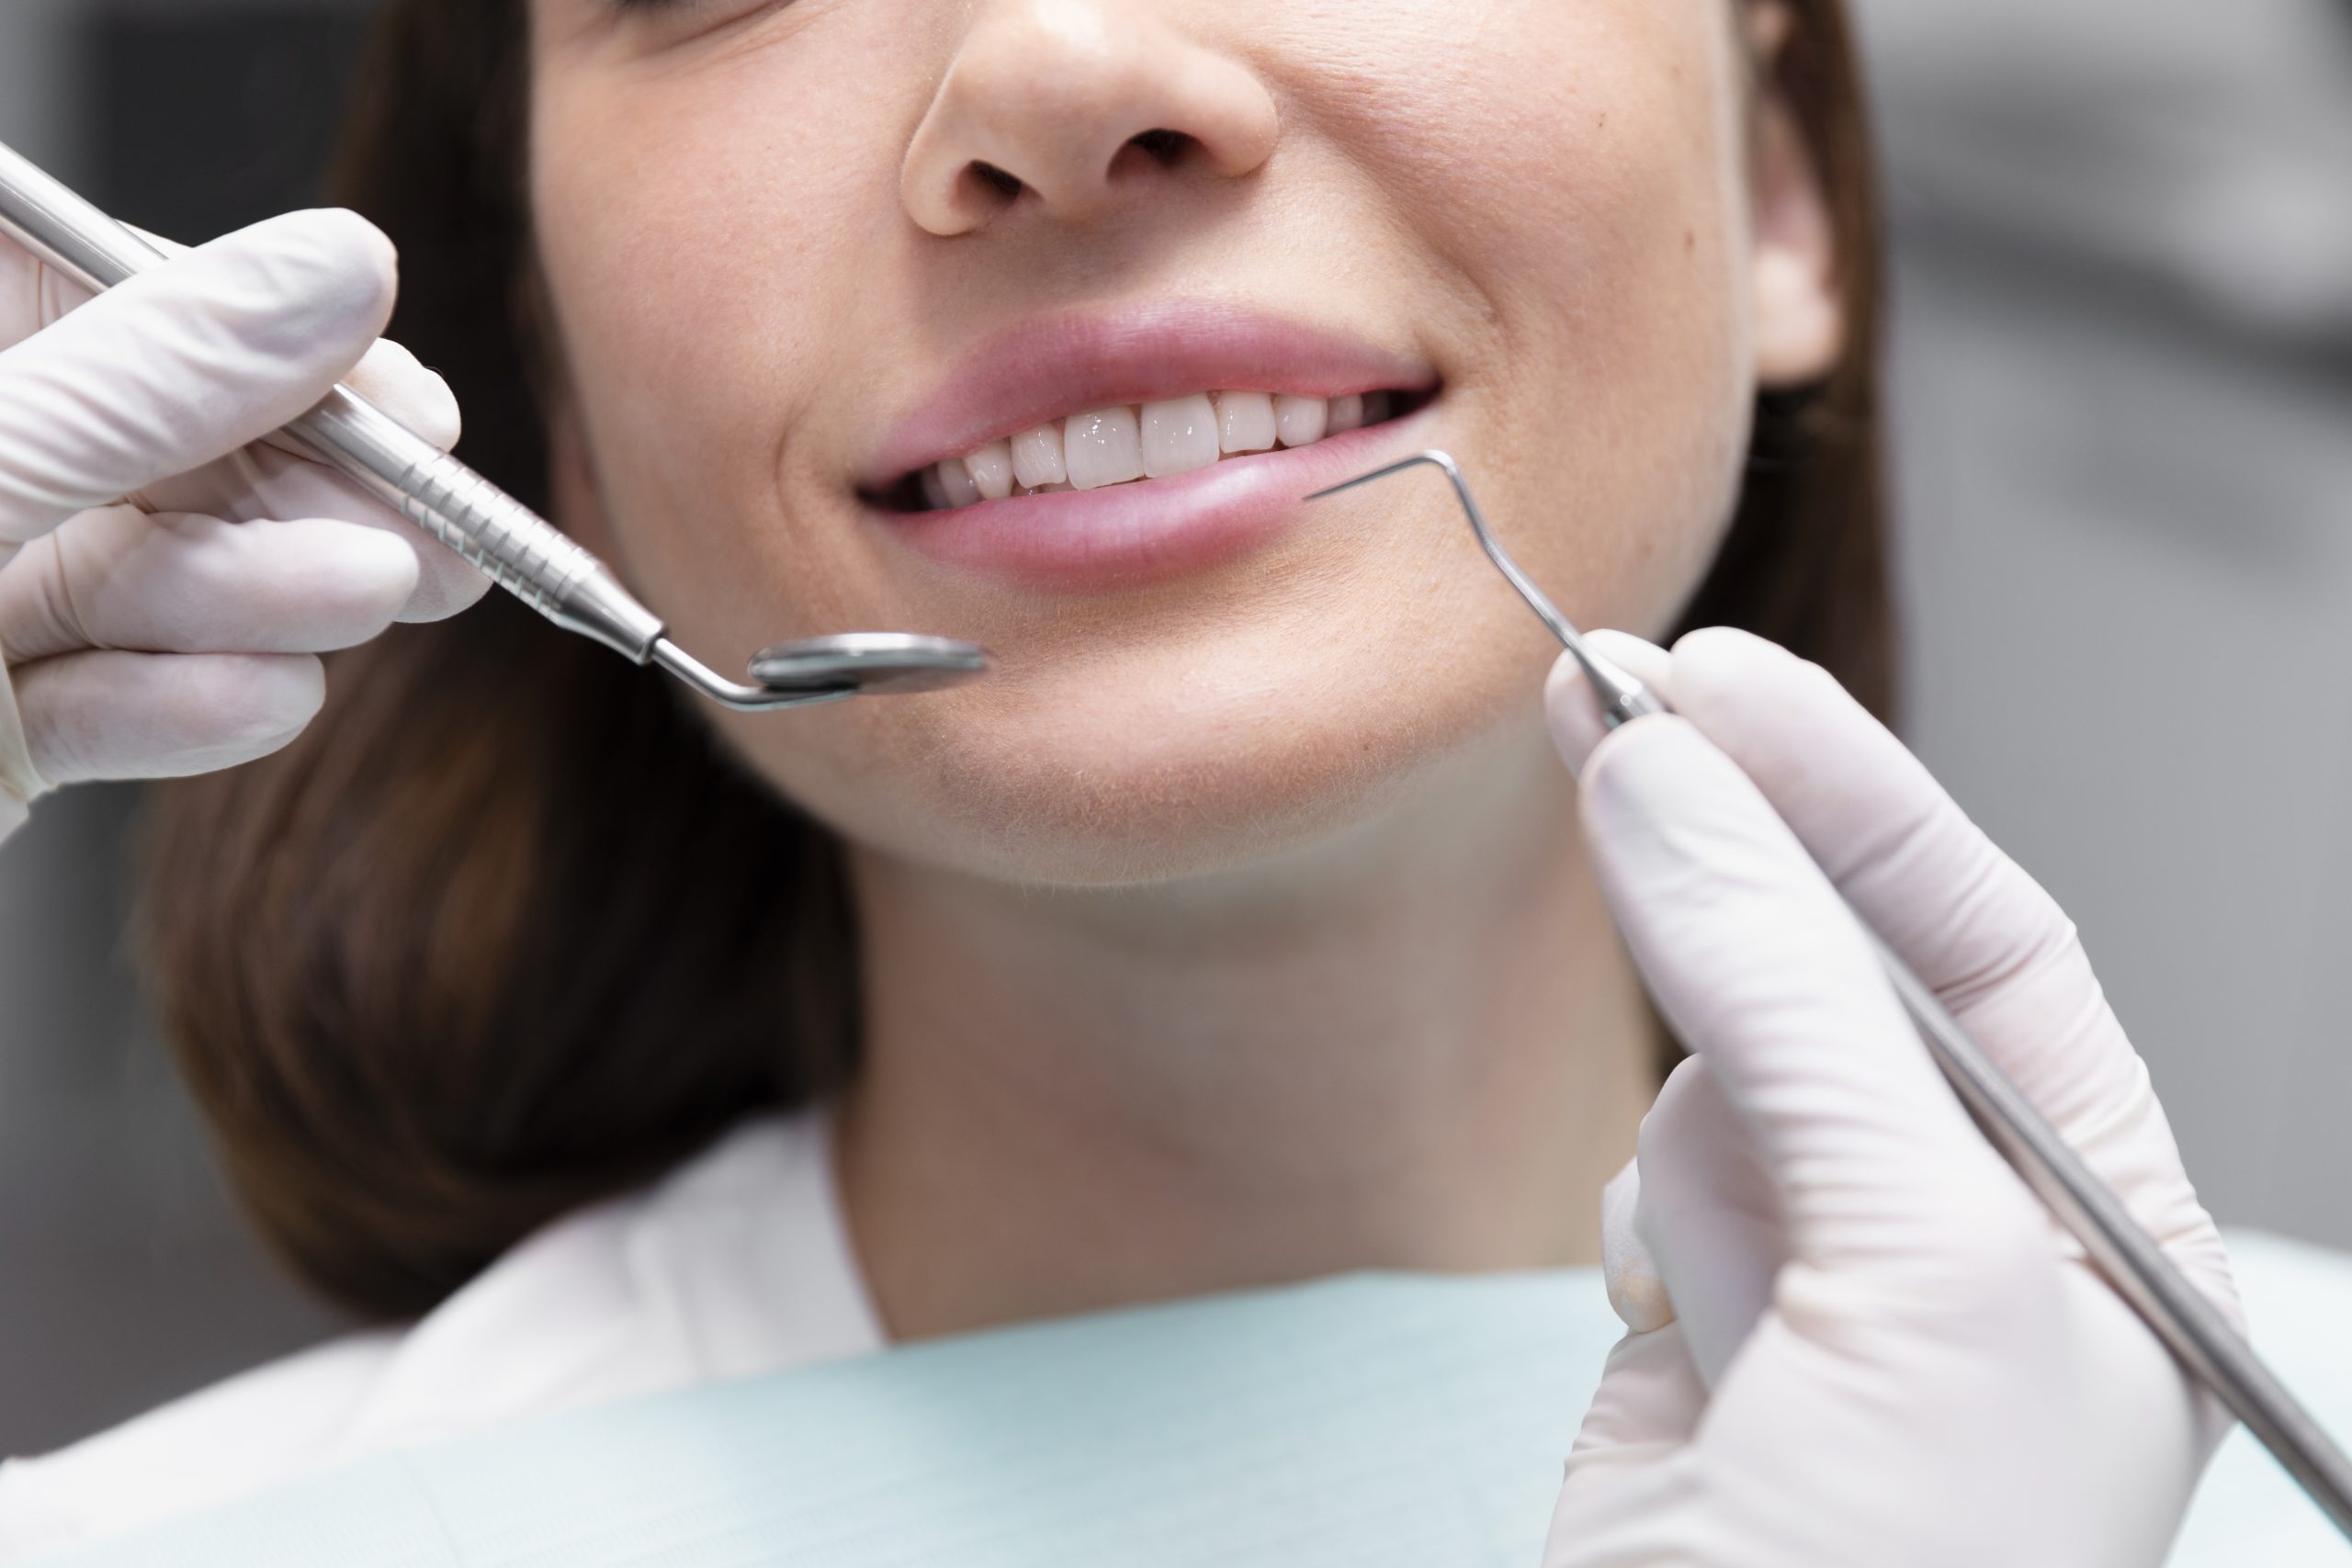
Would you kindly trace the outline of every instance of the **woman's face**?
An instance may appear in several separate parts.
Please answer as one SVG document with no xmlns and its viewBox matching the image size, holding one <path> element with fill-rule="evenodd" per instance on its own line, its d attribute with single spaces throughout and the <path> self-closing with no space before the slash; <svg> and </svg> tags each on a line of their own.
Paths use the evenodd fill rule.
<svg viewBox="0 0 2352 1568">
<path fill-rule="evenodd" d="M 863 629 L 941 633 L 991 648 L 998 672 L 960 690 L 720 720 L 740 753 L 810 811 L 872 849 L 1012 880 L 1093 884 L 1211 870 L 1301 843 L 1436 790 L 1449 762 L 1525 747 L 1554 646 L 1487 563 L 1437 475 L 1424 470 L 1309 505 L 1306 491 L 1430 446 L 1454 453 L 1520 560 L 1579 623 L 1661 630 L 1702 575 L 1734 506 L 1756 387 L 1824 370 L 1838 338 L 1818 195 L 1772 105 L 1749 93 L 1748 13 L 1717 0 L 533 0 L 533 202 L 570 398 L 557 419 L 558 509 L 714 665 L 784 638 Z M 1386 421 L 1341 434 L 1355 395 Z"/>
</svg>

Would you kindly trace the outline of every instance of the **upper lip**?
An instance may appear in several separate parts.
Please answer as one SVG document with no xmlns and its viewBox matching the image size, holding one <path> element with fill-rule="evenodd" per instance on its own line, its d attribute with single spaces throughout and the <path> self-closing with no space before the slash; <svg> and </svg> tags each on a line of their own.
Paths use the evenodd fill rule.
<svg viewBox="0 0 2352 1568">
<path fill-rule="evenodd" d="M 1261 312 L 1204 301 L 1173 301 L 1119 310 L 1063 313 L 1032 320 L 1001 333 L 967 354 L 952 375 L 890 426 L 864 468 L 859 488 L 873 494 L 923 468 L 1064 415 L 1208 391 L 1241 389 L 1326 397 L 1380 389 L 1426 391 L 1437 379 L 1429 366 L 1347 336 Z"/>
</svg>

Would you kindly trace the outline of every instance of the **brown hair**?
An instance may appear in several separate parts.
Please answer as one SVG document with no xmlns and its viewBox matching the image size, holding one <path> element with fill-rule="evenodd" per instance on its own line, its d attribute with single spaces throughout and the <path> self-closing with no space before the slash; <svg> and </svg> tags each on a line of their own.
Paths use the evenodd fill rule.
<svg viewBox="0 0 2352 1568">
<path fill-rule="evenodd" d="M 334 661 L 332 703 L 298 745 L 262 764 L 161 790 L 152 822 L 145 941 L 169 1035 L 243 1198 L 274 1247 L 316 1289 L 371 1317 L 420 1314 L 551 1216 L 648 1179 L 754 1107 L 802 1105 L 843 1085 L 856 1066 L 853 924 L 837 842 L 738 768 L 673 690 L 497 596 L 445 626 L 403 629 Z M 527 367 L 526 58 L 522 0 L 389 0 L 365 71 L 332 195 L 379 221 L 401 249 L 404 284 L 393 333 L 446 373 L 467 408 L 469 459 L 526 502 L 542 502 L 547 454 Z M 1802 0 L 1787 83 L 1832 195 L 1853 334 L 1843 366 L 1823 388 L 1765 399 L 1742 504 L 1690 622 L 1746 626 L 1825 664 L 1877 709 L 1892 684 L 1874 405 L 1875 247 L 1871 177 L 1853 48 L 1837 0 Z"/>
</svg>

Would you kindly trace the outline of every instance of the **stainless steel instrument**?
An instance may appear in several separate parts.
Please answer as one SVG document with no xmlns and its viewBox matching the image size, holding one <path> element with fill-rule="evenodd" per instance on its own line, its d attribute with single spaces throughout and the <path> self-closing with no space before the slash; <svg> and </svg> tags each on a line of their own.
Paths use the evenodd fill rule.
<svg viewBox="0 0 2352 1568">
<path fill-rule="evenodd" d="M 2346 1537 L 2352 1539 L 2352 1462 L 2200 1291 L 2189 1281 L 2109 1188 L 1973 1038 L 1925 982 L 1864 923 L 1884 971 L 1939 1068 L 1992 1144 L 2086 1249 L 2109 1284 L 2137 1312 L 2192 1375 L 2215 1393 Z M 1453 457 L 1431 449 L 1317 492 L 1310 501 L 1425 465 L 1444 473 L 1487 557 L 1581 667 L 1600 701 L 1609 728 L 1670 710 L 1644 682 L 1588 649 L 1581 636 L 1498 544 Z"/>
<path fill-rule="evenodd" d="M 347 388 L 340 387 L 282 434 L 428 531 L 557 626 L 601 643 L 640 665 L 657 665 L 717 703 L 742 711 L 796 707 L 868 694 L 931 690 L 976 678 L 990 669 L 989 654 L 971 643 L 906 634 L 860 633 L 805 639 L 767 649 L 752 661 L 749 685 L 722 678 L 667 637 L 663 621 L 628 592 L 602 562 L 514 499 Z M 0 229 L 61 274 L 95 291 L 109 288 L 167 258 L 149 240 L 112 219 L 8 147 L 0 143 Z"/>
</svg>

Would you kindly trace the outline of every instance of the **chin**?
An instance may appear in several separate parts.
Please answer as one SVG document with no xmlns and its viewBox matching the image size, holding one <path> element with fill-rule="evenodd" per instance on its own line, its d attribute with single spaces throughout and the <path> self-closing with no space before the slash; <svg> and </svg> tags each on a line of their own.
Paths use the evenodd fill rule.
<svg viewBox="0 0 2352 1568">
<path fill-rule="evenodd" d="M 1195 879 L 1287 860 L 1444 794 L 1450 779 L 1543 733 L 1539 694 L 1549 655 L 1540 638 L 1497 637 L 1480 659 L 1440 668 L 1389 648 L 1374 659 L 1340 648 L 1327 634 L 1314 658 L 1287 637 L 1288 654 L 1252 659 L 1245 644 L 1204 660 L 1169 648 L 1024 669 L 1018 660 L 987 682 L 952 693 L 808 710 L 789 732 L 729 719 L 735 745 L 789 797 L 864 851 L 993 881 L 1064 887 L 1114 887 Z"/>
</svg>

